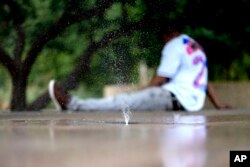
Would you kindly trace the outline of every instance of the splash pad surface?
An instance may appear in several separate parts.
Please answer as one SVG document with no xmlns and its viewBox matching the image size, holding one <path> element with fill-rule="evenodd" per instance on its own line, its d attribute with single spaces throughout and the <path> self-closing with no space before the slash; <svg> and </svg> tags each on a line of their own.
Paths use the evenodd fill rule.
<svg viewBox="0 0 250 167">
<path fill-rule="evenodd" d="M 229 166 L 229 150 L 250 150 L 250 111 L 216 111 L 210 110 L 196 113 L 174 112 L 164 112 L 160 111 L 150 112 L 132 112 L 128 125 L 126 125 L 122 112 L 108 112 L 102 113 L 98 112 L 78 113 L 58 113 L 50 111 L 39 113 L 34 112 L 14 113 L 0 113 L 0 167 L 27 167 L 31 166 L 42 167 L 52 167 L 57 166 L 64 167 L 77 166 L 104 167 L 117 166 L 121 167 L 156 166 L 162 167 L 175 166 L 191 166 L 195 167 L 208 166 Z"/>
</svg>

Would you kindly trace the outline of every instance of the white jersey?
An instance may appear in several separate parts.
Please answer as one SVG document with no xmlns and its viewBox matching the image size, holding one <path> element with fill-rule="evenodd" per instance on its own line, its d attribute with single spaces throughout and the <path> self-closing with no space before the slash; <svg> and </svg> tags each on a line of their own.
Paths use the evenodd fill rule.
<svg viewBox="0 0 250 167">
<path fill-rule="evenodd" d="M 182 105 L 187 111 L 199 111 L 204 105 L 206 94 L 207 80 L 208 76 L 207 63 L 206 55 L 198 43 L 193 39 L 188 36 L 183 34 L 169 41 L 163 48 L 162 53 L 161 62 L 157 70 L 157 75 L 160 76 L 170 78 L 170 82 L 168 82 L 162 85 L 163 88 L 168 90 L 173 93 Z"/>
</svg>

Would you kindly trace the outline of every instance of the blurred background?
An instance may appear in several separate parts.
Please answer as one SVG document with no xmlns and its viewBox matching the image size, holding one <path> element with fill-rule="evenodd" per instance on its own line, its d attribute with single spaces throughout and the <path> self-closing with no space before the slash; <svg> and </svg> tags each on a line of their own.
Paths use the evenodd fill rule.
<svg viewBox="0 0 250 167">
<path fill-rule="evenodd" d="M 0 6 L 0 111 L 39 111 L 52 107 L 47 92 L 47 85 L 50 79 L 56 79 L 64 89 L 81 97 L 102 97 L 104 85 L 117 84 L 129 84 L 136 85 L 150 78 L 160 59 L 163 44 L 159 35 L 160 28 L 163 24 L 168 25 L 171 20 L 181 20 L 184 25 L 183 31 L 196 39 L 203 46 L 208 58 L 209 76 L 210 81 L 217 82 L 248 82 L 250 75 L 250 19 L 248 15 L 250 8 L 250 0 L 219 1 L 211 0 L 156 0 L 152 1 L 142 0 L 65 0 L 59 1 L 53 0 L 1 0 Z"/>
</svg>

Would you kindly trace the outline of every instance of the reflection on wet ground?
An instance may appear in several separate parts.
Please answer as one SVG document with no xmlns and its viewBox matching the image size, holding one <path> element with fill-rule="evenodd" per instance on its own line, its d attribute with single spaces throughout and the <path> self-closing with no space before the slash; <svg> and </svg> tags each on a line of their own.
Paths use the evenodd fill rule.
<svg viewBox="0 0 250 167">
<path fill-rule="evenodd" d="M 98 112 L 84 113 L 59 113 L 46 111 L 42 113 L 0 113 L 0 167 L 53 167 L 57 166 L 64 167 L 76 167 L 80 166 L 95 167 L 137 167 L 141 166 L 146 167 L 218 167 L 229 166 L 229 150 L 250 150 L 250 111 L 215 111 L 211 110 L 197 113 L 167 112 L 139 112 L 130 114 L 130 121 L 128 125 L 124 122 L 123 114 L 110 112 L 102 113 Z"/>
</svg>

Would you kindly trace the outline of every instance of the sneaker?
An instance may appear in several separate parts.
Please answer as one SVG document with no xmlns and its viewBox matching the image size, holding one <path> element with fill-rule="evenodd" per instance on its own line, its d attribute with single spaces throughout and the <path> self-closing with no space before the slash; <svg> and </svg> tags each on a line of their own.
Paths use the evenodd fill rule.
<svg viewBox="0 0 250 167">
<path fill-rule="evenodd" d="M 48 86 L 50 98 L 51 98 L 55 106 L 57 111 L 67 110 L 67 107 L 66 107 L 70 99 L 70 97 L 67 93 L 63 92 L 55 82 L 55 80 L 51 80 L 49 83 L 49 86 Z"/>
</svg>

